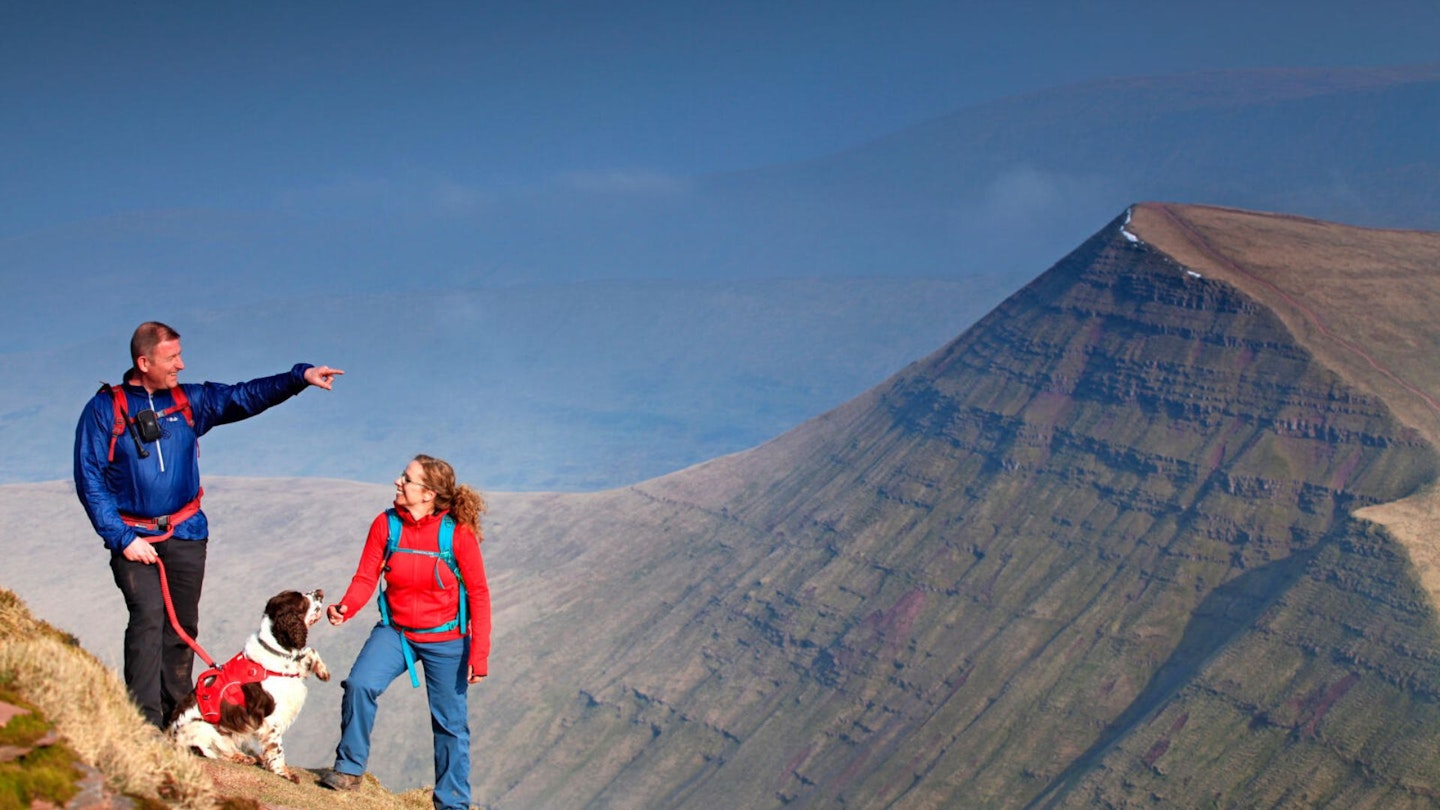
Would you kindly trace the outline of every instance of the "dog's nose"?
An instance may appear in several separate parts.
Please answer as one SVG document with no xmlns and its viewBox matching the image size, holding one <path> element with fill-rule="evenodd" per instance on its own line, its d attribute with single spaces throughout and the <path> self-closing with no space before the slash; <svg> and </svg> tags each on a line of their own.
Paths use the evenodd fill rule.
<svg viewBox="0 0 1440 810">
<path fill-rule="evenodd" d="M 324 595 L 323 589 L 318 588 L 313 592 L 314 598 L 317 602 L 323 601 Z"/>
</svg>

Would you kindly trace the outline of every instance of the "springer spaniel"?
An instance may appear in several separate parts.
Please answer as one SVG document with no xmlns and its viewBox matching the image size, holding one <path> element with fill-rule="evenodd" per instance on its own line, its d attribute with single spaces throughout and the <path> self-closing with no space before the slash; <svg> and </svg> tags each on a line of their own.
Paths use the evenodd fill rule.
<svg viewBox="0 0 1440 810">
<path fill-rule="evenodd" d="M 331 675 L 317 652 L 307 645 L 308 629 L 318 621 L 323 611 L 323 590 L 309 592 L 285 591 L 269 599 L 258 631 L 248 637 L 242 652 L 221 667 L 201 674 L 195 692 L 179 705 L 166 733 L 174 744 L 202 756 L 253 764 L 258 760 L 267 770 L 298 783 L 298 778 L 287 770 L 281 737 L 297 717 L 307 694 L 305 679 L 312 671 L 321 681 L 328 681 Z"/>
</svg>

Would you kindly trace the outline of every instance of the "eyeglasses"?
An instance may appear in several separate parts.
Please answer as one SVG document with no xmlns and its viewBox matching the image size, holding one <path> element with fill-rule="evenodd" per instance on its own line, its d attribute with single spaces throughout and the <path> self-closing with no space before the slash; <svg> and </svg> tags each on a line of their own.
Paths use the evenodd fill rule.
<svg viewBox="0 0 1440 810">
<path fill-rule="evenodd" d="M 412 480 L 408 477 L 408 473 L 402 473 L 400 480 L 403 485 L 414 485 L 419 486 L 425 489 L 432 489 L 422 482 Z"/>
</svg>

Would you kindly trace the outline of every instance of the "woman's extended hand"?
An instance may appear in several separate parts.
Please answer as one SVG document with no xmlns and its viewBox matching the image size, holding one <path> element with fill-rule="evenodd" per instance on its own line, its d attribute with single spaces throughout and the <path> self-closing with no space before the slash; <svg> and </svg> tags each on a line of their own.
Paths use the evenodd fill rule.
<svg viewBox="0 0 1440 810">
<path fill-rule="evenodd" d="M 345 615 L 348 611 L 344 605 L 337 604 L 333 604 L 327 607 L 327 618 L 332 625 L 338 625 L 345 621 Z"/>
</svg>

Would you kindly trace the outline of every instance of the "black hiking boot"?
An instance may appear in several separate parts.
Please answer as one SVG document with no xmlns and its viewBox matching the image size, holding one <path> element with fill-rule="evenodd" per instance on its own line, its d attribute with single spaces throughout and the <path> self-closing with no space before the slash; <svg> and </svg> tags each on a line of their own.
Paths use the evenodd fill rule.
<svg viewBox="0 0 1440 810">
<path fill-rule="evenodd" d="M 327 771 L 320 781 L 320 786 L 339 791 L 351 791 L 359 788 L 362 781 L 362 776 L 342 773 L 332 769 Z"/>
</svg>

